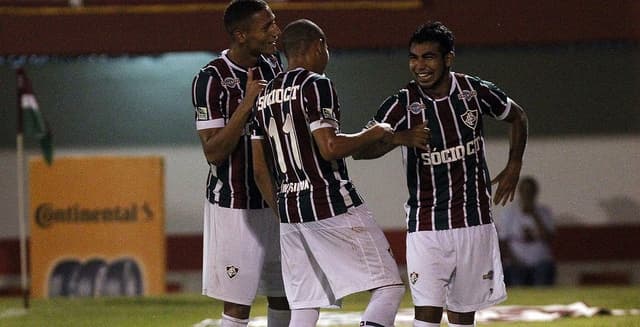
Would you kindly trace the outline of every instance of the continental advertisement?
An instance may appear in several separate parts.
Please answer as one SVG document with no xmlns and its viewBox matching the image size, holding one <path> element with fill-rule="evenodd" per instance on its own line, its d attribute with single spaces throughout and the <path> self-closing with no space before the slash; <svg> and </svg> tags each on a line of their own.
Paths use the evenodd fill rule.
<svg viewBox="0 0 640 327">
<path fill-rule="evenodd" d="M 34 298 L 124 296 L 158 295 L 164 293 L 165 283 L 164 180 L 163 161 L 161 157 L 137 157 L 100 156 L 96 157 L 57 157 L 51 167 L 38 158 L 29 161 L 30 223 L 30 249 L 31 293 Z"/>
</svg>

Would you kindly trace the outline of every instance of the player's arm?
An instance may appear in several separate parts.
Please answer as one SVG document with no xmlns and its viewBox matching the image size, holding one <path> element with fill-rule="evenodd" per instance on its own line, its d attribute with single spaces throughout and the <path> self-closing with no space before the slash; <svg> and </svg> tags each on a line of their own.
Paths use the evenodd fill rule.
<svg viewBox="0 0 640 327">
<path fill-rule="evenodd" d="M 199 130 L 198 132 L 205 156 L 208 162 L 218 165 L 226 160 L 236 147 L 243 133 L 247 121 L 251 114 L 252 107 L 259 92 L 266 86 L 266 80 L 253 80 L 253 70 L 249 68 L 245 94 L 244 98 L 225 126 L 221 128 L 214 128 Z"/>
<path fill-rule="evenodd" d="M 526 145 L 528 134 L 528 124 L 527 117 L 523 109 L 513 101 L 508 114 L 503 120 L 510 124 L 510 144 L 508 161 L 506 167 L 493 179 L 492 184 L 498 184 L 494 197 L 494 204 L 499 204 L 504 205 L 513 200 L 516 190 L 522 165 L 522 161 Z"/>
<path fill-rule="evenodd" d="M 390 142 L 390 138 L 394 135 L 391 127 L 387 124 L 375 124 L 375 125 L 358 133 L 350 134 L 336 133 L 334 128 L 328 127 L 315 129 L 312 134 L 322 156 L 326 161 L 341 159 L 351 155 L 364 148 L 374 144 L 379 141 L 386 139 L 386 142 Z"/>
<path fill-rule="evenodd" d="M 254 179 L 263 197 L 269 206 L 274 210 L 276 217 L 278 217 L 275 186 L 275 182 L 271 173 L 269 162 L 265 155 L 264 139 L 252 139 L 252 150 Z"/>
<path fill-rule="evenodd" d="M 430 130 L 426 127 L 426 123 L 422 123 L 411 128 L 411 129 L 395 132 L 392 137 L 388 139 L 388 142 L 382 141 L 377 142 L 358 151 L 351 156 L 356 160 L 379 158 L 396 147 L 402 145 L 409 147 L 412 147 L 427 151 L 431 136 Z"/>
</svg>

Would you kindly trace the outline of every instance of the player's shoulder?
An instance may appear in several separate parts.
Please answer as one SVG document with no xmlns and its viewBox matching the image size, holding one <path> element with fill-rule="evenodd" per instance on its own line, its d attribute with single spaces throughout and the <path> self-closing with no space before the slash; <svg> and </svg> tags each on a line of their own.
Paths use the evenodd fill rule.
<svg viewBox="0 0 640 327">
<path fill-rule="evenodd" d="M 399 102 L 404 104 L 408 103 L 411 98 L 419 97 L 419 85 L 414 81 L 410 81 L 405 87 L 400 89 L 395 93 L 386 98 L 384 102 Z"/>
<path fill-rule="evenodd" d="M 455 72 L 454 71 L 453 76 L 457 79 L 458 83 L 467 82 L 476 90 L 481 89 L 498 90 L 498 88 L 492 81 L 486 80 L 478 76 L 463 73 Z"/>
<path fill-rule="evenodd" d="M 226 63 L 222 57 L 219 57 L 212 60 L 203 66 L 202 67 L 197 74 L 197 76 L 202 77 L 220 77 L 221 66 L 227 65 L 226 64 Z"/>
<path fill-rule="evenodd" d="M 315 87 L 323 85 L 333 85 L 331 79 L 324 74 L 320 74 L 309 70 L 303 69 L 299 69 L 297 72 L 298 75 L 296 79 L 299 81 L 302 86 L 306 88 L 306 87 L 315 86 Z"/>
</svg>

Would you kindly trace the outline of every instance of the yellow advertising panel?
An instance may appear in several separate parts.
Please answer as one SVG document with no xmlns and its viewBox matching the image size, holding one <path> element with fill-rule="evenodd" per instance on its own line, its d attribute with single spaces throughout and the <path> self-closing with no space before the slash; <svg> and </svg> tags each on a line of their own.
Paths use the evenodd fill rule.
<svg viewBox="0 0 640 327">
<path fill-rule="evenodd" d="M 31 292 L 34 297 L 81 296 L 120 296 L 155 295 L 164 293 L 165 282 L 164 183 L 163 161 L 161 157 L 58 157 L 50 167 L 42 160 L 32 159 L 29 163 L 31 253 Z"/>
</svg>

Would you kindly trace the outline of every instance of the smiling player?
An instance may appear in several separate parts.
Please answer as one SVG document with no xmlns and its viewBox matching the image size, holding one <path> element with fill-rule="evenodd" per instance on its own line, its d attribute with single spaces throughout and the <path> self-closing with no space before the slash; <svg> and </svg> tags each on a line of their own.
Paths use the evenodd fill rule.
<svg viewBox="0 0 640 327">
<path fill-rule="evenodd" d="M 249 119 L 256 96 L 273 77 L 282 70 L 275 43 L 281 31 L 275 21 L 275 15 L 263 0 L 241 0 L 232 2 L 226 9 L 224 15 L 224 25 L 231 38 L 229 49 L 223 51 L 220 57 L 203 67 L 194 79 L 192 93 L 196 125 L 205 156 L 210 166 L 204 211 L 203 294 L 224 301 L 224 309 L 221 322 L 222 327 L 247 327 L 252 303 L 257 293 L 267 295 L 269 304 L 268 317 L 270 327 L 288 326 L 290 315 L 282 281 L 280 261 L 279 228 L 277 219 L 263 201 L 253 177 L 250 136 L 247 132 Z"/>
<path fill-rule="evenodd" d="M 440 22 L 421 25 L 409 41 L 409 68 L 415 79 L 396 94 L 386 99 L 377 112 L 372 123 L 389 123 L 395 132 L 392 142 L 371 147 L 354 155 L 356 159 L 376 158 L 401 144 L 409 197 L 405 205 L 407 224 L 407 270 L 415 308 L 415 327 L 439 326 L 444 308 L 451 326 L 465 326 L 474 325 L 475 312 L 504 300 L 506 296 L 496 231 L 491 214 L 491 183 L 498 183 L 493 202 L 503 205 L 513 199 L 521 168 L 527 137 L 527 120 L 523 109 L 492 83 L 464 74 L 452 72 L 451 68 L 455 57 L 453 33 Z M 486 116 L 509 123 L 511 127 L 509 159 L 505 169 L 491 182 L 486 161 L 483 120 Z"/>
</svg>

